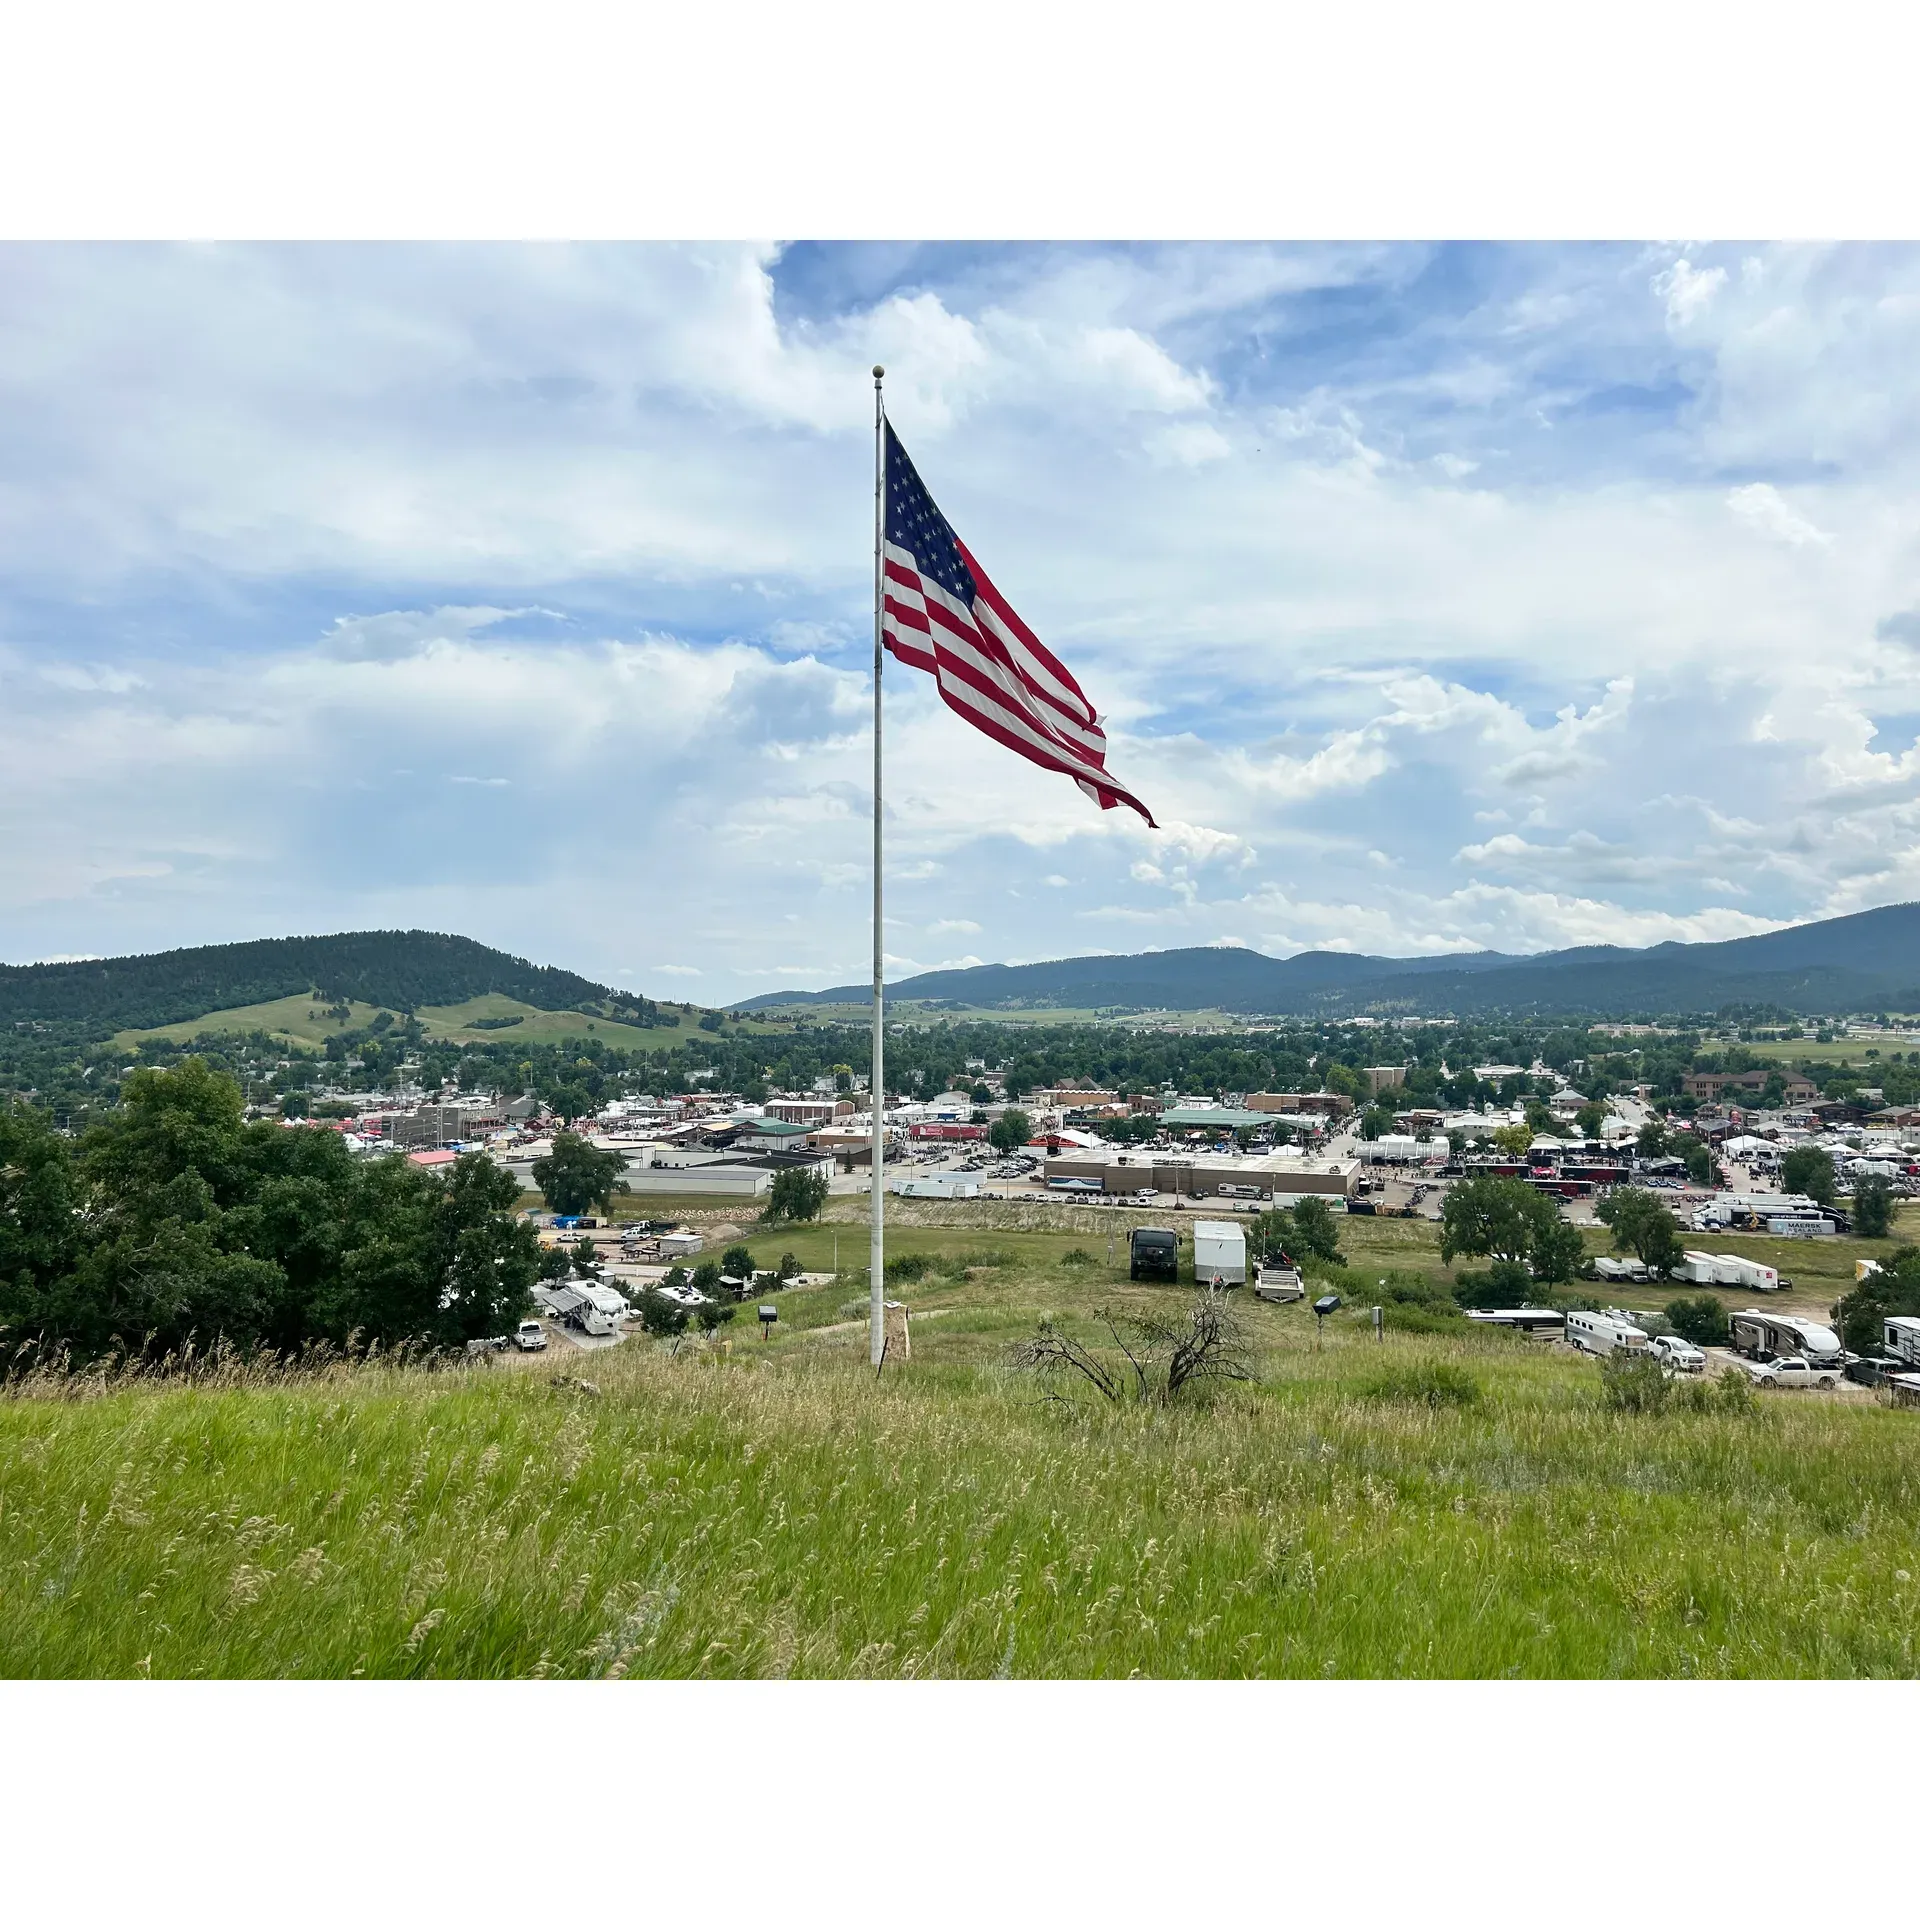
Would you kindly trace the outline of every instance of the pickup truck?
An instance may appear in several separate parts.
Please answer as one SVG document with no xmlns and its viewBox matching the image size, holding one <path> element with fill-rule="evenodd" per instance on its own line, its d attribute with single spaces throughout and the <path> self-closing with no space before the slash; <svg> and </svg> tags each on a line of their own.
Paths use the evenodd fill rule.
<svg viewBox="0 0 1920 1920">
<path fill-rule="evenodd" d="M 1681 1337 L 1673 1334 L 1662 1334 L 1654 1337 L 1648 1344 L 1648 1351 L 1656 1357 L 1665 1368 L 1688 1373 L 1702 1373 L 1705 1367 L 1705 1355 L 1703 1351 Z"/>
<path fill-rule="evenodd" d="M 548 1345 L 548 1336 L 541 1322 L 537 1320 L 522 1320 L 513 1338 L 513 1343 L 519 1350 L 528 1352 L 545 1350 Z"/>
<path fill-rule="evenodd" d="M 1756 1386 L 1787 1389 L 1804 1388 L 1835 1389 L 1837 1376 L 1832 1369 L 1813 1368 L 1804 1358 L 1786 1357 L 1766 1362 L 1747 1363 L 1747 1370 Z"/>
</svg>

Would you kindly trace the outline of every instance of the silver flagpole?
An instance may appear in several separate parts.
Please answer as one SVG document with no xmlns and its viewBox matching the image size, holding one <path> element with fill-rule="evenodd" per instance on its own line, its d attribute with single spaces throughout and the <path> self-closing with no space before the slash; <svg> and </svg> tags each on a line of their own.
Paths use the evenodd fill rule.
<svg viewBox="0 0 1920 1920">
<path fill-rule="evenodd" d="M 875 364 L 875 494 L 873 705 L 873 950 L 870 1106 L 871 1135 L 870 1292 L 870 1361 L 877 1371 L 882 1366 L 885 1352 L 884 1169 L 884 1097 L 882 786 L 882 721 L 884 486 L 885 481 L 883 367 Z"/>
</svg>

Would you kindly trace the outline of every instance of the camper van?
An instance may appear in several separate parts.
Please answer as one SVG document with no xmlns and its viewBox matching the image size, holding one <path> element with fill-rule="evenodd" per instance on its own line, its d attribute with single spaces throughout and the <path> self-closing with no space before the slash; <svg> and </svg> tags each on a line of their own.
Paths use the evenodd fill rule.
<svg viewBox="0 0 1920 1920">
<path fill-rule="evenodd" d="M 1246 1281 L 1247 1253 L 1244 1230 L 1237 1224 L 1230 1222 L 1200 1221 L 1194 1226 L 1195 1278 L 1199 1284 L 1213 1288 L 1241 1287 Z"/>
<path fill-rule="evenodd" d="M 1649 1343 L 1646 1332 L 1623 1314 L 1604 1310 L 1571 1312 L 1567 1315 L 1565 1337 L 1571 1346 L 1603 1358 L 1616 1351 L 1644 1351 Z"/>
<path fill-rule="evenodd" d="M 1840 1368 L 1844 1357 L 1840 1336 L 1831 1328 L 1805 1318 L 1755 1310 L 1737 1311 L 1729 1317 L 1729 1345 L 1744 1360 L 1804 1359 L 1815 1368 Z"/>
</svg>

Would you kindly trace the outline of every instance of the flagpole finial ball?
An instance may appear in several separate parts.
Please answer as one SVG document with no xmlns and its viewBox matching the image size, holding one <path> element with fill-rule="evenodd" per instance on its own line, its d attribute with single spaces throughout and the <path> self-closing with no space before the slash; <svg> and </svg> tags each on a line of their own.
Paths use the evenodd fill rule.
<svg viewBox="0 0 1920 1920">
<path fill-rule="evenodd" d="M 883 366 L 876 364 L 872 370 L 873 378 L 877 381 L 884 377 L 885 370 Z"/>
</svg>

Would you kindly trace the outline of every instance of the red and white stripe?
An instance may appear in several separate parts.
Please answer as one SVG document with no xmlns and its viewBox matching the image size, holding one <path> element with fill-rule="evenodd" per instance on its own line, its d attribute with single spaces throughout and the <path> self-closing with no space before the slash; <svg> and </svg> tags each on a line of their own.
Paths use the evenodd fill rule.
<svg viewBox="0 0 1920 1920">
<path fill-rule="evenodd" d="M 1127 805 L 1156 827 L 1146 807 L 1105 770 L 1106 739 L 1093 708 L 1070 673 L 1027 628 L 962 543 L 959 550 L 979 590 L 970 608 L 920 573 L 913 554 L 890 541 L 885 546 L 882 634 L 887 649 L 903 662 L 933 674 L 945 704 L 976 728 L 1043 768 L 1065 774 L 1104 809 Z"/>
</svg>

